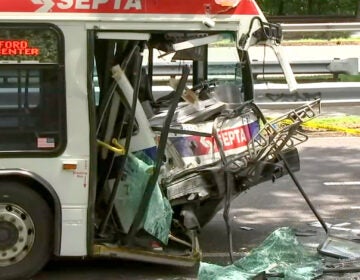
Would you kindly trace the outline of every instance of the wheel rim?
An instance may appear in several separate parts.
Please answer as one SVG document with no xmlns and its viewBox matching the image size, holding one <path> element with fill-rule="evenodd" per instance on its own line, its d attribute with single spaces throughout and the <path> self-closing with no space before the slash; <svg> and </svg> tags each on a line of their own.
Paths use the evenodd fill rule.
<svg viewBox="0 0 360 280">
<path fill-rule="evenodd" d="M 1 203 L 0 206 L 0 266 L 6 266 L 17 263 L 25 258 L 32 248 L 35 238 L 35 231 L 34 224 L 29 214 L 23 209 L 17 205 Z"/>
</svg>

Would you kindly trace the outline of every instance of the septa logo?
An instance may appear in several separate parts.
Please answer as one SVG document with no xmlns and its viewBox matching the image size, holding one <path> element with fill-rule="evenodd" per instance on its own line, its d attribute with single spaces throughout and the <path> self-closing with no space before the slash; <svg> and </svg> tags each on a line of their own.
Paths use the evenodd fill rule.
<svg viewBox="0 0 360 280">
<path fill-rule="evenodd" d="M 136 10 L 142 10 L 142 4 L 141 0 L 31 0 L 34 5 L 43 5 L 37 9 L 36 12 L 48 12 L 52 11 L 55 12 L 78 11 L 103 11 Z"/>
<path fill-rule="evenodd" d="M 36 12 L 48 12 L 53 8 L 55 4 L 53 0 L 32 0 L 32 4 L 33 3 L 37 5 L 43 5 L 37 9 Z"/>
</svg>

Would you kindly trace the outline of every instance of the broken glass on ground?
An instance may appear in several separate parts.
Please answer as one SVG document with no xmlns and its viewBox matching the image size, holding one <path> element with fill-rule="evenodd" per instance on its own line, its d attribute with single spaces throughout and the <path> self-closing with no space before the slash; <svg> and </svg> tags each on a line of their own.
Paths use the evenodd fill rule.
<svg viewBox="0 0 360 280">
<path fill-rule="evenodd" d="M 266 238 L 260 246 L 252 250 L 249 255 L 236 261 L 231 265 L 225 267 L 213 264 L 205 263 L 201 263 L 198 275 L 198 280 L 243 280 L 252 279 L 257 275 L 264 272 L 284 275 L 281 279 L 293 280 L 307 280 L 314 279 L 322 274 L 323 265 L 320 256 L 315 252 L 304 247 L 297 239 L 292 228 L 284 227 L 276 230 Z M 270 278 L 273 279 L 279 279 L 281 278 Z"/>
<path fill-rule="evenodd" d="M 320 244 L 318 248 L 319 252 L 325 255 L 331 256 L 333 257 L 340 258 L 359 259 L 360 257 L 360 244 L 353 240 L 351 240 L 344 238 L 333 236 L 328 236 L 326 240 L 321 244 Z"/>
</svg>

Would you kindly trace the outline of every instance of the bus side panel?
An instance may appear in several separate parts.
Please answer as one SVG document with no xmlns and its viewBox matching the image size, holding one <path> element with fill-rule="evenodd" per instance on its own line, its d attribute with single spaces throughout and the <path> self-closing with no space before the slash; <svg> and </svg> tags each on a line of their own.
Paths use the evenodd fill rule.
<svg viewBox="0 0 360 280">
<path fill-rule="evenodd" d="M 87 101 L 86 46 L 86 31 L 83 23 L 72 23 L 69 22 L 57 25 L 63 33 L 65 45 L 65 71 L 66 95 L 66 126 L 67 136 L 65 150 L 58 155 L 40 156 L 36 154 L 30 157 L 18 155 L 15 157 L 0 157 L 0 168 L 5 170 L 8 169 L 21 169 L 26 170 L 41 177 L 51 185 L 59 197 L 61 204 L 61 240 L 60 255 L 67 256 L 82 256 L 87 255 L 87 215 L 89 184 L 88 178 L 89 168 L 89 126 Z"/>
<path fill-rule="evenodd" d="M 61 170 L 61 180 L 63 182 L 56 185 L 56 190 L 60 197 L 62 204 L 63 213 L 62 220 L 62 234 L 61 255 L 87 255 L 87 217 L 88 195 L 89 184 L 88 180 L 89 164 L 89 129 L 87 97 L 87 80 L 86 30 L 83 24 L 68 24 L 61 26 L 65 37 L 65 56 L 66 86 L 67 96 L 66 100 L 67 112 L 67 129 L 68 141 L 65 153 L 61 156 L 60 160 L 63 164 L 69 161 L 76 162 L 77 166 L 76 170 Z"/>
</svg>

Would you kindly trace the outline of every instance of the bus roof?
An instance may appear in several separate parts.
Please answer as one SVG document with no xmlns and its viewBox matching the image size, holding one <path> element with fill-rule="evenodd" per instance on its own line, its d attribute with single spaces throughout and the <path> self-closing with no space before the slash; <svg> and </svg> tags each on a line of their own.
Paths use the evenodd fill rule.
<svg viewBox="0 0 360 280">
<path fill-rule="evenodd" d="M 233 15 L 259 15 L 262 13 L 254 0 L 18 0 L 14 1 L 0 1 L 0 14 L 9 13 L 50 13 L 54 15 L 63 13 L 88 14 L 150 14 L 173 15 Z"/>
</svg>

